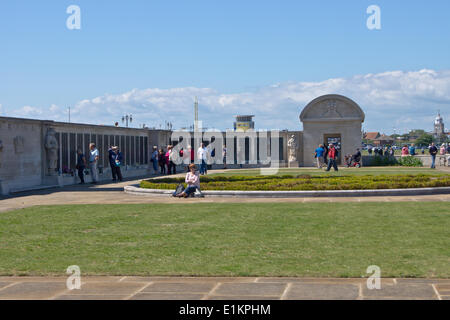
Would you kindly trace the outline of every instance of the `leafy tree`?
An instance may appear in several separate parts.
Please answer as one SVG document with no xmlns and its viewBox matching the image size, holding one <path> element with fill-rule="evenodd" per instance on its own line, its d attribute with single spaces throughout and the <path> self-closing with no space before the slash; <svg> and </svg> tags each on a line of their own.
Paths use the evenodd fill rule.
<svg viewBox="0 0 450 320">
<path fill-rule="evenodd" d="M 416 144 L 420 146 L 426 146 L 430 145 L 433 141 L 433 136 L 430 134 L 424 133 L 416 140 Z"/>
</svg>

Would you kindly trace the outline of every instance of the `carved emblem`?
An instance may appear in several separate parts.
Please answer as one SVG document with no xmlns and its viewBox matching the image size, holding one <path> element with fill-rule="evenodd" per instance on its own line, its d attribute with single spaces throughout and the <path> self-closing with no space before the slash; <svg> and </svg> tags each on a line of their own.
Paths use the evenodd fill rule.
<svg viewBox="0 0 450 320">
<path fill-rule="evenodd" d="M 338 112 L 337 108 L 337 104 L 336 100 L 329 100 L 327 105 L 327 109 L 322 116 L 324 117 L 331 118 L 342 118 L 342 115 Z"/>
</svg>

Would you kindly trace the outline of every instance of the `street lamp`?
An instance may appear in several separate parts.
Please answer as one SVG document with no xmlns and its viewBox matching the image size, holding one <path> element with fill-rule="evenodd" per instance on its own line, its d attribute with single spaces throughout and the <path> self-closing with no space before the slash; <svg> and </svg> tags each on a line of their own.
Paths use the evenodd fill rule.
<svg viewBox="0 0 450 320">
<path fill-rule="evenodd" d="M 127 115 L 122 116 L 122 123 L 126 122 L 124 123 L 126 123 L 126 127 L 127 127 L 130 125 L 128 124 L 132 122 L 132 115 L 130 114 L 131 115 L 125 114 Z"/>
</svg>

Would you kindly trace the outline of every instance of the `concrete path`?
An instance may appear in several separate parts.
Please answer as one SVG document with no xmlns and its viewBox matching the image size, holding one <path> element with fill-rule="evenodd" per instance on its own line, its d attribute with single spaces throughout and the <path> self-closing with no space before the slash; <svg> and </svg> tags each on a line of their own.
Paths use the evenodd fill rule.
<svg viewBox="0 0 450 320">
<path fill-rule="evenodd" d="M 314 299 L 349 300 L 371 300 L 375 299 L 388 300 L 408 300 L 412 299 L 429 300 L 450 300 L 450 280 L 404 279 L 382 279 L 381 289 L 368 290 L 366 283 L 367 279 L 283 278 L 197 278 L 175 277 L 81 277 L 81 289 L 68 290 L 66 286 L 66 278 L 32 277 L 0 277 L 0 300 L 23 300 L 27 299 L 40 300 L 44 299 L 55 300 L 176 300 L 306 300 Z"/>
</svg>

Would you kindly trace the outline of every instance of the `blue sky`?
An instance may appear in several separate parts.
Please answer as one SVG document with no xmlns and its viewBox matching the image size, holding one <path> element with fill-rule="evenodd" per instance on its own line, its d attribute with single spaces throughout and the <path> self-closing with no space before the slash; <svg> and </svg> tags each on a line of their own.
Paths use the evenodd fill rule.
<svg viewBox="0 0 450 320">
<path fill-rule="evenodd" d="M 223 1 L 141 1 L 63 0 L 45 1 L 2 0 L 0 4 L 0 115 L 66 120 L 66 106 L 72 106 L 74 121 L 109 124 L 126 112 L 135 114 L 136 122 L 156 126 L 168 119 L 178 126 L 190 125 L 192 95 L 199 95 L 201 117 L 206 124 L 223 129 L 232 126 L 232 114 L 242 111 L 256 113 L 256 125 L 261 128 L 276 125 L 281 128 L 299 129 L 298 114 L 314 93 L 346 93 L 364 108 L 367 120 L 364 128 L 389 132 L 395 127 L 402 130 L 420 127 L 431 130 L 429 123 L 438 108 L 450 125 L 450 88 L 448 71 L 450 66 L 450 0 L 421 1 L 346 0 L 298 1 L 231 0 Z M 381 7 L 382 30 L 371 31 L 366 28 L 366 8 L 373 3 Z M 358 93 L 351 87 L 360 84 L 358 75 L 378 75 L 397 89 L 394 104 L 390 87 L 377 88 L 379 81 L 369 81 Z M 67 30 L 66 25 L 66 8 L 73 3 L 81 8 L 81 30 Z M 419 96 L 395 81 L 409 82 L 414 89 L 426 82 L 424 90 Z M 345 79 L 345 85 L 329 86 L 333 79 Z M 305 83 L 314 83 L 322 89 L 309 91 Z M 388 117 L 380 105 L 394 112 Z M 290 89 L 282 91 L 273 90 L 274 86 Z M 170 114 L 167 110 L 168 105 L 176 112 Z M 436 73 L 420 73 L 421 69 Z M 366 98 L 378 93 L 373 100 Z M 398 71 L 403 72 L 403 76 L 393 73 Z"/>
</svg>

